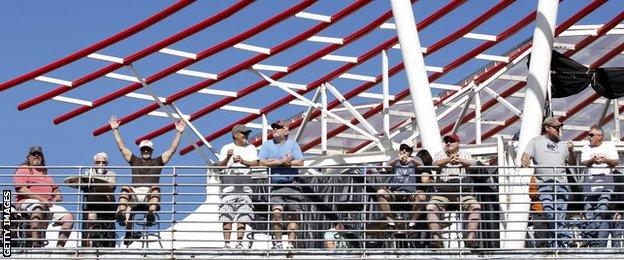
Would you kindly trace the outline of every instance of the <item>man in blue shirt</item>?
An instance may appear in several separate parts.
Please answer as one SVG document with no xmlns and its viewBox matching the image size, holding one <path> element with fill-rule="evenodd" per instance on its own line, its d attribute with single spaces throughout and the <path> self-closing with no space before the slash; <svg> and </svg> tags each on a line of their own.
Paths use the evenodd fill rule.
<svg viewBox="0 0 624 260">
<path fill-rule="evenodd" d="M 303 200 L 303 196 L 295 177 L 299 174 L 299 170 L 291 168 L 291 166 L 303 166 L 303 155 L 301 149 L 297 143 L 288 139 L 288 123 L 280 121 L 271 124 L 273 131 L 273 139 L 263 143 L 258 156 L 260 165 L 269 167 L 270 182 L 273 187 L 269 201 L 272 206 L 274 226 L 274 235 L 277 240 L 272 249 L 282 249 L 283 247 L 281 242 L 283 213 L 292 213 L 287 215 L 290 222 L 287 228 L 289 232 L 288 236 L 290 243 L 287 244 L 288 249 L 293 246 L 296 236 L 298 213 L 302 211 L 301 204 Z"/>
</svg>

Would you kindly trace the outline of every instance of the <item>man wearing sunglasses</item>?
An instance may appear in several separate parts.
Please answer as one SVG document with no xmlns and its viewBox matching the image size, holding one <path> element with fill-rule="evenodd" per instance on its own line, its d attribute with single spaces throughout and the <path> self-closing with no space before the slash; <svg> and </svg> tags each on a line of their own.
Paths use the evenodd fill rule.
<svg viewBox="0 0 624 260">
<path fill-rule="evenodd" d="M 27 213 L 30 219 L 29 228 L 33 231 L 29 231 L 33 247 L 44 247 L 45 232 L 49 222 L 56 226 L 61 225 L 61 229 L 58 236 L 57 247 L 64 247 L 69 236 L 70 236 L 74 218 L 64 207 L 54 204 L 63 200 L 60 189 L 54 182 L 53 178 L 48 173 L 43 152 L 41 146 L 34 146 L 30 148 L 22 167 L 17 169 L 13 178 L 17 193 L 16 204 L 17 208 Z"/>
<path fill-rule="evenodd" d="M 256 147 L 248 142 L 248 137 L 251 131 L 243 123 L 233 126 L 232 133 L 233 142 L 222 147 L 219 156 L 219 166 L 233 167 L 223 171 L 223 175 L 220 178 L 222 184 L 221 195 L 221 205 L 219 209 L 219 219 L 223 224 L 224 249 L 231 249 L 230 242 L 230 238 L 233 222 L 237 223 L 237 241 L 236 249 L 243 249 L 242 241 L 245 231 L 246 224 L 251 222 L 252 218 L 253 210 L 251 197 L 247 194 L 252 193 L 252 189 L 249 185 L 251 182 L 250 170 L 242 167 L 258 166 L 258 159 Z"/>
<path fill-rule="evenodd" d="M 128 245 L 135 239 L 140 238 L 140 234 L 136 232 L 131 233 L 132 227 L 132 214 L 130 214 L 132 207 L 142 206 L 147 204 L 148 210 L 145 216 L 147 225 L 152 225 L 155 221 L 155 211 L 159 210 L 160 206 L 160 191 L 159 182 L 162 169 L 161 167 L 167 164 L 174 154 L 180 142 L 181 136 L 185 129 L 185 122 L 181 120 L 175 124 L 176 134 L 169 149 L 160 156 L 153 159 L 152 154 L 154 149 L 152 140 L 142 140 L 139 145 L 140 151 L 140 156 L 134 155 L 125 145 L 122 139 L 119 129 L 119 122 L 114 114 L 109 121 L 116 143 L 124 158 L 131 166 L 143 166 L 140 168 L 132 168 L 132 186 L 123 186 L 121 192 L 119 199 L 119 204 L 116 215 L 116 219 L 119 224 L 126 226 L 125 244 Z M 145 168 L 146 165 L 155 168 Z"/>
<path fill-rule="evenodd" d="M 116 173 L 113 171 L 106 168 L 108 165 L 108 155 L 102 151 L 93 156 L 93 167 L 87 170 L 86 173 L 89 181 L 88 190 L 86 209 L 87 215 L 87 229 L 91 230 L 96 229 L 96 223 L 103 227 L 103 222 L 97 223 L 99 213 L 100 218 L 103 214 L 110 214 L 117 208 L 114 206 L 115 198 L 114 193 L 116 186 Z M 87 246 L 101 246 L 93 244 L 90 236 L 95 232 L 88 232 L 86 237 L 87 241 Z M 109 243 L 107 241 L 103 243 Z"/>
<path fill-rule="evenodd" d="M 542 128 L 543 134 L 530 140 L 522 156 L 522 167 L 529 167 L 532 160 L 535 170 L 535 175 L 537 179 L 538 191 L 538 197 L 543 209 L 542 213 L 550 232 L 548 232 L 549 244 L 550 247 L 569 247 L 572 236 L 572 234 L 568 229 L 565 219 L 567 211 L 567 202 L 569 198 L 570 186 L 569 188 L 566 172 L 566 165 L 576 165 L 576 157 L 573 150 L 573 143 L 570 141 L 566 142 L 561 140 L 561 127 L 564 125 L 554 117 L 549 117 L 543 120 Z"/>
<path fill-rule="evenodd" d="M 434 158 L 433 165 L 441 168 L 435 182 L 440 185 L 435 186 L 437 194 L 431 197 L 429 203 L 426 207 L 428 213 L 427 217 L 432 234 L 432 240 L 429 245 L 434 248 L 442 248 L 440 217 L 440 213 L 446 210 L 448 205 L 459 205 L 461 211 L 468 214 L 467 234 L 464 245 L 469 248 L 478 248 L 477 231 L 479 224 L 481 207 L 476 199 L 472 195 L 472 187 L 461 184 L 470 182 L 466 174 L 466 167 L 472 166 L 473 162 L 471 154 L 465 151 L 460 150 L 460 137 L 456 134 L 450 134 L 443 137 L 444 147 L 444 151 L 437 152 Z"/>
<path fill-rule="evenodd" d="M 587 173 L 584 177 L 585 208 L 585 214 L 586 224 L 583 233 L 583 237 L 588 239 L 590 247 L 606 247 L 608 238 L 610 231 L 615 225 L 610 225 L 610 221 L 612 214 L 608 213 L 614 187 L 613 184 L 614 180 L 611 167 L 616 167 L 619 163 L 619 157 L 615 146 L 610 142 L 604 142 L 604 132 L 601 128 L 595 127 L 591 127 L 588 134 L 589 143 L 582 148 L 581 153 L 581 164 L 588 167 Z"/>
</svg>

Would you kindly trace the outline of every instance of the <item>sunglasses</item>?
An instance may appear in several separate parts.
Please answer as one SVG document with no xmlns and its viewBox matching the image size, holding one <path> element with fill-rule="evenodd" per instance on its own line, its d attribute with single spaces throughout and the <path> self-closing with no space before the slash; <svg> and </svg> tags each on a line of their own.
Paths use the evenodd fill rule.
<svg viewBox="0 0 624 260">
<path fill-rule="evenodd" d="M 447 140 L 443 142 L 446 144 L 451 144 L 456 142 L 451 140 Z"/>
<path fill-rule="evenodd" d="M 34 153 L 30 153 L 31 156 L 36 157 L 42 157 L 42 153 L 36 152 L 32 152 Z"/>
<path fill-rule="evenodd" d="M 555 129 L 556 130 L 557 130 L 561 129 L 561 125 L 559 126 L 548 125 L 551 127 Z"/>
<path fill-rule="evenodd" d="M 588 136 L 591 138 L 595 136 L 600 135 L 600 134 L 589 133 Z"/>
<path fill-rule="evenodd" d="M 93 163 L 98 164 L 105 164 L 108 162 L 106 161 L 96 161 Z"/>
</svg>

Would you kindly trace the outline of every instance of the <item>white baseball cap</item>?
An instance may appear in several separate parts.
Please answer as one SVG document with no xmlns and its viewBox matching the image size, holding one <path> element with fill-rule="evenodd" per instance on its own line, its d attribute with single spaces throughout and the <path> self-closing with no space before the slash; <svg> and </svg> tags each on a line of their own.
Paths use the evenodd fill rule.
<svg viewBox="0 0 624 260">
<path fill-rule="evenodd" d="M 139 147 L 141 148 L 145 147 L 149 148 L 153 150 L 153 142 L 150 140 L 145 139 L 147 140 L 142 140 L 140 143 Z"/>
</svg>

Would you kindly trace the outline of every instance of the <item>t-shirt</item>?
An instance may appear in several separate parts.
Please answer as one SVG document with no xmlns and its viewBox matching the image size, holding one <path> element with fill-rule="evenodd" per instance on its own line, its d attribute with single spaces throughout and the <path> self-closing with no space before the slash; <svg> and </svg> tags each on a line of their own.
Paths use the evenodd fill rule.
<svg viewBox="0 0 624 260">
<path fill-rule="evenodd" d="M 291 140 L 287 139 L 284 143 L 280 144 L 276 144 L 271 140 L 267 141 L 263 143 L 258 156 L 260 160 L 277 159 L 281 159 L 291 152 L 292 156 L 292 160 L 303 160 L 303 154 L 301 149 L 297 143 Z M 275 176 L 278 175 L 294 175 L 299 174 L 298 169 L 294 169 L 289 167 L 275 167 L 271 168 L 271 172 L 272 176 L 270 181 L 271 183 L 284 184 L 291 183 L 295 180 L 293 176 Z"/>
<path fill-rule="evenodd" d="M 585 185 L 585 191 L 593 191 L 591 192 L 601 191 L 607 189 L 613 191 L 613 185 L 599 185 L 602 183 L 613 183 L 613 177 L 611 174 L 611 170 L 605 162 L 601 164 L 595 164 L 588 168 L 588 176 L 585 177 L 584 182 L 591 185 Z M 581 161 L 589 160 L 594 156 L 603 156 L 607 159 L 619 159 L 617 151 L 614 145 L 610 142 L 603 142 L 600 146 L 592 147 L 588 144 L 583 147 L 581 151 Z"/>
<path fill-rule="evenodd" d="M 466 169 L 460 164 L 453 164 L 449 162 L 440 170 L 438 179 L 444 182 L 454 181 L 458 181 L 464 178 L 466 173 Z M 457 152 L 460 159 L 465 159 L 472 160 L 472 155 L 469 153 L 461 150 Z M 437 152 L 433 160 L 434 162 L 448 157 L 445 151 Z"/>
<path fill-rule="evenodd" d="M 58 187 L 54 182 L 52 177 L 44 173 L 42 169 L 28 168 L 21 168 L 17 169 L 13 178 L 15 188 L 18 193 L 16 198 L 18 202 L 19 201 L 27 197 L 20 195 L 19 191 L 22 187 L 26 187 L 33 193 L 52 193 L 56 189 L 58 189 Z M 37 194 L 45 198 L 49 201 L 53 200 L 53 195 L 49 194 Z M 32 184 L 38 184 L 36 185 L 30 185 Z"/>
<path fill-rule="evenodd" d="M 556 181 L 562 183 L 567 183 L 567 178 L 565 169 L 566 163 L 566 158 L 570 155 L 565 141 L 554 142 L 545 136 L 541 135 L 532 139 L 531 139 L 527 145 L 525 152 L 531 157 L 535 166 L 558 167 L 556 168 L 536 168 L 535 171 L 536 176 L 539 182 Z"/>
<path fill-rule="evenodd" d="M 416 164 L 414 164 L 414 161 L 410 159 L 406 165 L 403 165 L 401 161 L 397 162 L 394 168 L 394 174 L 390 180 L 390 183 L 395 184 L 402 184 L 400 185 L 391 185 L 389 190 L 396 191 L 415 192 L 417 188 L 416 184 L 420 183 L 418 177 L 419 177 L 416 173 Z M 422 164 L 421 159 L 417 157 L 413 160 L 419 161 L 421 166 Z"/>
<path fill-rule="evenodd" d="M 159 180 L 162 168 L 132 168 L 132 184 L 151 184 L 153 185 L 159 183 Z M 132 166 L 163 166 L 165 165 L 163 161 L 162 156 L 156 158 L 152 158 L 146 161 L 132 154 L 129 164 Z"/>
<path fill-rule="evenodd" d="M 244 146 L 238 146 L 232 142 L 222 147 L 219 156 L 219 160 L 222 161 L 227 157 L 227 151 L 231 149 L 233 150 L 233 154 L 227 163 L 227 167 L 248 167 L 241 163 L 234 163 L 233 157 L 237 155 L 246 161 L 253 161 L 258 160 L 258 158 L 255 146 L 248 144 Z M 229 169 L 222 172 L 228 176 L 221 176 L 221 182 L 224 184 L 248 184 L 251 182 L 250 169 L 244 169 L 236 168 L 234 169 Z M 243 186 L 239 185 L 228 186 L 222 187 L 222 192 L 225 193 L 234 192 L 238 193 L 243 192 L 251 193 L 252 191 L 248 185 Z"/>
</svg>

